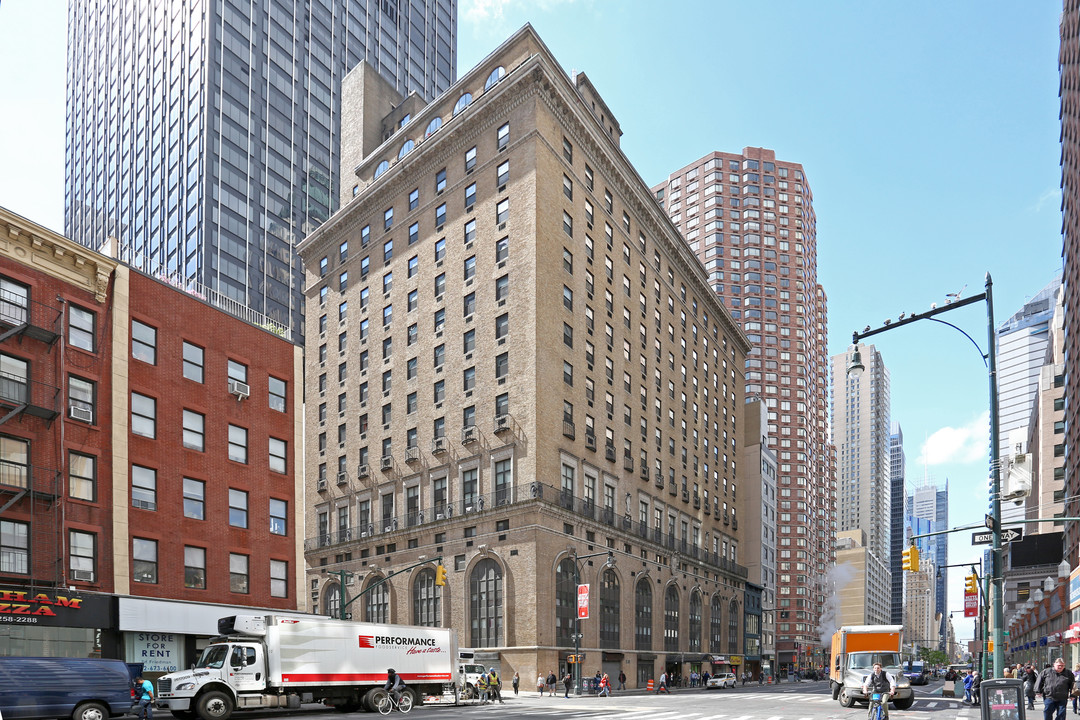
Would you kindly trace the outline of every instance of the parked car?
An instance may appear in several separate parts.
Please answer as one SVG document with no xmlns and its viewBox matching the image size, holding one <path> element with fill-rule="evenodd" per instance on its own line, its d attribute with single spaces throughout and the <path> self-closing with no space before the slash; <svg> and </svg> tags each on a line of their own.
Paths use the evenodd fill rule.
<svg viewBox="0 0 1080 720">
<path fill-rule="evenodd" d="M 717 673 L 709 678 L 706 689 L 723 688 L 735 688 L 737 682 L 735 674 L 731 673 Z"/>
<path fill-rule="evenodd" d="M 129 713 L 134 702 L 134 690 L 128 666 L 122 661 L 86 658 L 49 658 L 0 656 L 0 717 L 10 720 L 33 720 L 51 718 L 70 718 L 74 720 L 104 720 Z"/>
</svg>

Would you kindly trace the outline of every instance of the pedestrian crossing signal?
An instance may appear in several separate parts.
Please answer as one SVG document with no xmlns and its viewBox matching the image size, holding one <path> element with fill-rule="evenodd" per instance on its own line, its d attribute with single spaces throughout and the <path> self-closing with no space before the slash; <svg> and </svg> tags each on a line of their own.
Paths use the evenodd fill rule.
<svg viewBox="0 0 1080 720">
<path fill-rule="evenodd" d="M 902 551 L 902 569 L 908 571 L 915 572 L 919 572 L 919 549 L 914 545 L 912 545 Z"/>
</svg>

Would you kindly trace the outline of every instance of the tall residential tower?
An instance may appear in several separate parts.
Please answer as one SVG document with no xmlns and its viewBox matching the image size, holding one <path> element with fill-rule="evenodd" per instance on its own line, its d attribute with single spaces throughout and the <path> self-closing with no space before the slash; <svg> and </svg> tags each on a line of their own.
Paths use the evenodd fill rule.
<svg viewBox="0 0 1080 720">
<path fill-rule="evenodd" d="M 817 240 L 813 196 L 801 164 L 777 160 L 773 150 L 749 147 L 740 154 L 713 152 L 672 173 L 667 180 L 652 190 L 706 270 L 711 287 L 754 343 L 746 365 L 746 392 L 763 398 L 768 409 L 768 436 L 778 460 L 778 540 L 777 649 L 779 669 L 824 662 L 819 624 L 826 594 L 826 575 L 834 559 L 834 507 L 835 480 L 827 434 L 828 373 L 825 293 L 817 280 Z"/>
<path fill-rule="evenodd" d="M 889 566 L 891 574 L 891 617 L 890 624 L 903 624 L 904 592 L 904 582 L 902 568 L 902 551 L 905 545 L 904 518 L 906 492 L 905 485 L 906 463 L 903 434 L 900 424 L 893 421 L 890 428 L 890 496 L 891 500 L 890 517 L 890 547 Z"/>
<path fill-rule="evenodd" d="M 340 85 L 343 75 L 365 58 L 401 92 L 432 98 L 453 83 L 456 63 L 456 0 L 133 0 L 123 3 L 100 0 L 69 0 L 65 234 L 78 243 L 97 249 L 109 236 L 118 239 L 120 260 L 198 293 L 219 305 L 259 322 L 298 338 L 302 330 L 302 275 L 294 245 L 335 211 L 339 194 Z"/>
</svg>

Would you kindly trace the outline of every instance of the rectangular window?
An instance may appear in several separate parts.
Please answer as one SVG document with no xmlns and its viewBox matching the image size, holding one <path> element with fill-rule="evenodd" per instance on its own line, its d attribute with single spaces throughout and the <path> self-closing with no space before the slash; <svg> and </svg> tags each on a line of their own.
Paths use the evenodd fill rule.
<svg viewBox="0 0 1080 720">
<path fill-rule="evenodd" d="M 408 207 L 410 211 L 414 210 L 418 207 L 419 197 L 419 193 L 418 188 L 414 188 L 409 194 L 408 203 Z"/>
<path fill-rule="evenodd" d="M 96 536 L 91 533 L 70 530 L 69 535 L 69 579 L 73 581 L 94 582 L 96 578 Z"/>
<path fill-rule="evenodd" d="M 569 213 L 563 211 L 563 228 L 565 233 L 569 236 L 573 237 L 573 220 Z"/>
<path fill-rule="evenodd" d="M 475 367 L 468 367 L 463 372 L 463 390 L 467 392 L 472 390 L 475 386 Z"/>
<path fill-rule="evenodd" d="M 339 274 L 339 292 L 344 293 L 348 286 L 348 272 L 346 271 Z"/>
<path fill-rule="evenodd" d="M 475 240 L 476 234 L 476 220 L 470 220 L 464 224 L 464 242 L 466 246 L 470 245 Z"/>
<path fill-rule="evenodd" d="M 446 248 L 446 241 L 444 237 L 435 242 L 434 251 L 435 256 L 434 258 L 437 264 L 445 258 Z"/>
<path fill-rule="evenodd" d="M 436 207 L 436 223 L 437 228 L 441 228 L 445 223 L 447 214 L 446 209 L 447 207 L 445 202 Z"/>
<path fill-rule="evenodd" d="M 199 520 L 205 520 L 205 483 L 202 481 L 185 477 L 183 480 L 183 501 L 184 517 Z"/>
<path fill-rule="evenodd" d="M 286 381 L 270 376 L 269 379 L 269 396 L 268 401 L 270 409 L 280 412 L 286 412 L 286 395 L 287 385 Z"/>
<path fill-rule="evenodd" d="M 476 183 L 471 183 L 465 188 L 464 199 L 466 208 L 470 208 L 475 204 L 476 196 Z"/>
<path fill-rule="evenodd" d="M 150 326 L 136 320 L 132 320 L 132 357 L 138 360 L 151 364 L 156 364 L 156 329 Z"/>
<path fill-rule="evenodd" d="M 408 233 L 408 244 L 411 245 L 417 242 L 419 238 L 419 228 L 418 223 L 413 223 L 409 226 Z"/>
<path fill-rule="evenodd" d="M 504 379 L 508 374 L 508 353 L 505 352 L 498 355 L 495 360 L 495 373 L 496 379 Z"/>
<path fill-rule="evenodd" d="M 497 135 L 497 149 L 500 151 L 507 147 L 509 140 L 509 124 L 507 123 L 498 128 Z"/>
<path fill-rule="evenodd" d="M 475 292 L 466 295 L 463 299 L 463 316 L 467 317 L 472 315 L 475 312 L 476 302 Z"/>
<path fill-rule="evenodd" d="M 69 323 L 68 342 L 71 346 L 93 352 L 95 348 L 95 313 L 74 305 L 69 305 Z"/>
<path fill-rule="evenodd" d="M 230 460 L 242 463 L 247 463 L 247 429 L 230 424 L 228 431 L 228 455 Z"/>
<path fill-rule="evenodd" d="M 155 540 L 139 538 L 132 538 L 133 573 L 132 578 L 134 582 L 156 584 L 158 580 L 158 544 Z"/>
<path fill-rule="evenodd" d="M 229 524 L 234 527 L 244 528 L 248 528 L 248 492 L 229 488 Z"/>
<path fill-rule="evenodd" d="M 442 192 L 445 188 L 446 184 L 446 170 L 447 169 L 443 168 L 436 173 L 435 186 L 435 190 L 437 194 Z"/>
<path fill-rule="evenodd" d="M 392 259 L 393 255 L 393 243 L 392 239 L 385 241 L 383 250 L 384 254 L 384 263 L 388 263 Z"/>
<path fill-rule="evenodd" d="M 287 445 L 286 441 L 271 437 L 269 439 L 269 466 L 271 471 L 285 474 L 287 466 Z"/>
<path fill-rule="evenodd" d="M 184 564 L 185 568 L 184 579 L 184 586 L 187 588 L 198 589 L 206 589 L 206 550 L 202 548 L 190 546 L 185 546 L 184 551 Z"/>
<path fill-rule="evenodd" d="M 418 256 L 413 255 L 408 261 L 407 270 L 407 277 L 410 278 L 414 277 L 418 272 Z"/>
<path fill-rule="evenodd" d="M 205 449 L 205 416 L 194 411 L 183 409 L 183 445 L 187 448 L 202 451 Z"/>
<path fill-rule="evenodd" d="M 465 282 L 474 278 L 476 271 L 476 256 L 472 255 L 465 259 L 463 269 L 463 279 Z"/>
<path fill-rule="evenodd" d="M 466 354 L 473 352 L 475 348 L 475 330 L 470 329 L 463 334 L 463 352 Z"/>
<path fill-rule="evenodd" d="M 509 204 L 509 198 L 504 198 L 497 203 L 496 208 L 496 223 L 501 224 L 506 222 L 508 218 Z"/>
<path fill-rule="evenodd" d="M 72 451 L 69 454 L 69 470 L 68 487 L 69 497 L 93 502 L 96 498 L 96 457 Z"/>
<path fill-rule="evenodd" d="M 279 560 L 270 560 L 270 597 L 283 598 L 288 598 L 288 565 L 287 561 Z"/>
<path fill-rule="evenodd" d="M 132 464 L 131 476 L 132 480 L 131 503 L 133 507 L 152 511 L 156 510 L 156 470 L 149 468 Z"/>
<path fill-rule="evenodd" d="M 227 364 L 228 379 L 247 384 L 247 373 L 248 369 L 246 365 L 230 359 Z"/>
<path fill-rule="evenodd" d="M 495 298 L 497 302 L 504 302 L 508 297 L 508 275 L 505 274 L 496 279 L 495 284 Z"/>
<path fill-rule="evenodd" d="M 391 207 L 384 211 L 384 230 L 390 230 L 393 224 L 393 208 Z"/>
<path fill-rule="evenodd" d="M 29 574 L 29 524 L 4 520 L 0 520 L 0 573 L 23 574 Z M 9 316 L 14 311 L 8 303 L 12 302 L 4 292 L 4 298 L 0 306 L 0 311 Z M 22 321 L 26 318 L 24 313 Z"/>
<path fill-rule="evenodd" d="M 204 352 L 203 348 L 184 341 L 183 344 L 183 376 L 188 379 L 200 383 L 204 382 Z"/>
<path fill-rule="evenodd" d="M 73 419 L 93 423 L 95 416 L 95 404 L 96 388 L 95 383 L 73 376 L 69 376 L 68 386 L 69 416 Z"/>
<path fill-rule="evenodd" d="M 509 176 L 509 161 L 505 161 L 497 166 L 497 186 L 500 188 L 504 188 L 508 182 Z"/>
<path fill-rule="evenodd" d="M 563 181 L 563 192 L 565 197 L 569 200 L 573 201 L 573 185 L 572 181 L 568 176 L 564 174 Z"/>
<path fill-rule="evenodd" d="M 246 594 L 249 592 L 249 556 L 235 553 L 229 553 L 230 582 L 230 591 L 235 593 Z"/>
<path fill-rule="evenodd" d="M 150 438 L 154 438 L 156 433 L 156 399 L 137 393 L 131 392 L 131 430 L 133 434 Z"/>
<path fill-rule="evenodd" d="M 508 259 L 508 237 L 504 237 L 496 242 L 496 263 L 502 263 Z"/>
<path fill-rule="evenodd" d="M 509 325 L 508 320 L 508 313 L 504 313 L 495 319 L 495 332 L 497 340 L 504 338 L 508 335 L 508 329 Z"/>
<path fill-rule="evenodd" d="M 474 146 L 468 150 L 465 155 L 465 171 L 470 172 L 475 168 L 477 157 L 477 150 L 476 146 Z"/>
<path fill-rule="evenodd" d="M 271 498 L 269 501 L 269 529 L 271 534 L 283 536 L 287 534 L 287 502 L 283 500 Z"/>
</svg>

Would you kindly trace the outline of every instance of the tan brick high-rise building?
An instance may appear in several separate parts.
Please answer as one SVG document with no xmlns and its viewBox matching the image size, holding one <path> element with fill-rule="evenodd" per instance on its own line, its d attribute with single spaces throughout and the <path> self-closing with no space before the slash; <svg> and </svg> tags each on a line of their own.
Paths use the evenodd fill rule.
<svg viewBox="0 0 1080 720">
<path fill-rule="evenodd" d="M 778 525 L 777 652 L 779 669 L 819 665 L 825 660 L 819 623 L 827 591 L 826 576 L 833 563 L 835 471 L 833 451 L 828 442 L 827 297 L 817 281 L 816 219 L 812 193 L 800 164 L 777 160 L 773 150 L 749 147 L 740 154 L 713 152 L 678 170 L 652 190 L 706 270 L 711 287 L 753 342 L 746 369 L 746 393 L 762 396 L 769 409 L 769 439 L 778 457 Z"/>
<path fill-rule="evenodd" d="M 363 65 L 344 83 L 351 136 L 342 154 L 357 180 L 341 210 L 299 246 L 307 271 L 308 542 L 310 601 L 323 612 L 341 614 L 343 599 L 352 618 L 455 627 L 462 646 L 478 648 L 480 661 L 530 681 L 540 672 L 561 671 L 574 645 L 578 576 L 591 590 L 590 617 L 579 624 L 586 672 L 626 673 L 632 687 L 667 671 L 739 669 L 745 579 L 736 438 L 741 438 L 747 339 L 710 289 L 704 272 L 620 149 L 620 126 L 584 73 L 569 77 L 528 25 L 430 104 L 401 96 Z M 449 572 L 447 586 L 435 586 L 437 558 Z"/>
</svg>

